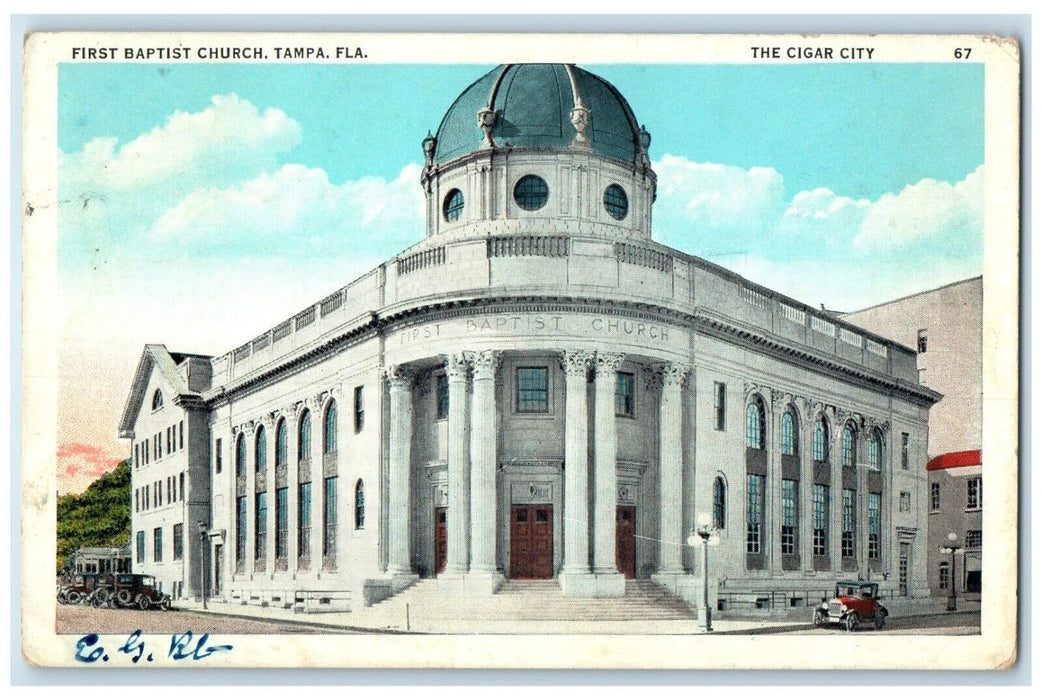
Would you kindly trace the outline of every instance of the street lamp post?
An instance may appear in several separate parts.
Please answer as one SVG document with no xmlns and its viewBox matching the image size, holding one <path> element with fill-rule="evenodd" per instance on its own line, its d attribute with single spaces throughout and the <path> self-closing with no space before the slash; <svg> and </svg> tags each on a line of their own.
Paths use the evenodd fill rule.
<svg viewBox="0 0 1042 700">
<path fill-rule="evenodd" d="M 956 554 L 963 549 L 957 545 L 957 534 L 951 531 L 947 537 L 949 544 L 940 546 L 939 551 L 943 554 L 950 554 L 951 558 L 951 570 L 949 583 L 950 589 L 950 593 L 946 607 L 947 611 L 957 611 L 956 572 Z"/>
<path fill-rule="evenodd" d="M 703 552 L 703 592 L 702 601 L 704 613 L 704 619 L 699 621 L 705 632 L 712 632 L 712 614 L 709 602 L 709 588 L 708 551 L 711 538 L 715 539 L 717 532 L 715 528 L 711 527 L 711 522 L 707 513 L 698 515 L 698 528 L 692 530 L 687 542 L 692 548 L 701 545 Z"/>
<path fill-rule="evenodd" d="M 205 522 L 199 520 L 198 527 L 200 538 L 200 551 L 199 555 L 200 567 L 200 588 L 202 607 L 205 611 L 207 609 L 206 592 L 206 582 L 205 556 L 208 543 L 207 526 Z"/>
</svg>

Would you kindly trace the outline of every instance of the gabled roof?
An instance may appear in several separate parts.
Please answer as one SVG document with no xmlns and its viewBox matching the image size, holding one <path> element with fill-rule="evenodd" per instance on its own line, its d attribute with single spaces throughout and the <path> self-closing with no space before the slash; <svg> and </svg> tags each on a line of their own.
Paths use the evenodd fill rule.
<svg viewBox="0 0 1042 700">
<path fill-rule="evenodd" d="M 969 450 L 965 451 L 951 452 L 939 455 L 929 460 L 926 467 L 928 471 L 961 467 L 982 465 L 981 456 L 981 450 Z"/>
<path fill-rule="evenodd" d="M 158 370 L 164 381 L 174 391 L 173 402 L 178 405 L 188 402 L 201 401 L 200 394 L 189 391 L 188 385 L 178 370 L 178 362 L 175 357 L 183 361 L 188 355 L 181 353 L 171 354 L 163 344 L 147 344 L 144 349 L 136 370 L 130 393 L 122 415 L 118 433 L 120 438 L 131 438 L 136 420 L 145 399 L 145 394 L 152 371 Z M 193 354 L 192 357 L 202 357 Z"/>
</svg>

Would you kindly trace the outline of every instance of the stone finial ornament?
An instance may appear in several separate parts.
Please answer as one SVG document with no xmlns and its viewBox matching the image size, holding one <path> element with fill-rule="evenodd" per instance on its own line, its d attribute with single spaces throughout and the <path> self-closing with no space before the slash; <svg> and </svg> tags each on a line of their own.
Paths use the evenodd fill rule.
<svg viewBox="0 0 1042 700">
<path fill-rule="evenodd" d="M 584 146 L 590 146 L 590 141 L 585 132 L 588 126 L 590 110 L 585 107 L 580 98 L 576 103 L 575 107 L 571 110 L 570 115 L 571 122 L 576 131 L 576 134 L 573 141 L 573 145 Z"/>
<path fill-rule="evenodd" d="M 494 110 L 487 106 L 477 111 L 477 118 L 478 126 L 482 129 L 484 136 L 484 146 L 488 148 L 494 148 L 495 144 L 492 138 L 492 130 L 496 121 L 496 114 Z"/>
<path fill-rule="evenodd" d="M 422 146 L 425 158 L 426 167 L 429 169 L 434 166 L 434 156 L 437 143 L 437 139 L 429 132 L 422 142 Z"/>
</svg>

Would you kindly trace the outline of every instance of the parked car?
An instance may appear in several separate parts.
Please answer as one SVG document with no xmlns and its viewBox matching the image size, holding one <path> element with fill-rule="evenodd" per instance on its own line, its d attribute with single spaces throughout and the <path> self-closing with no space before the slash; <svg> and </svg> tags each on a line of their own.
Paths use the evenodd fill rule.
<svg viewBox="0 0 1042 700">
<path fill-rule="evenodd" d="M 834 596 L 815 609 L 813 616 L 813 624 L 818 627 L 828 624 L 843 624 L 847 631 L 855 631 L 864 622 L 871 621 L 877 630 L 884 628 L 889 612 L 880 602 L 877 583 L 861 581 L 862 582 L 838 582 L 835 587 Z"/>
<path fill-rule="evenodd" d="M 171 605 L 171 596 L 158 589 L 154 576 L 139 574 L 116 574 L 114 579 L 110 579 L 109 584 L 98 589 L 91 601 L 95 607 L 109 606 L 122 607 L 136 607 L 142 610 L 157 608 L 161 610 L 169 610 Z"/>
<path fill-rule="evenodd" d="M 96 573 L 82 573 L 63 576 L 58 585 L 57 600 L 60 604 L 79 604 L 88 601 L 101 584 L 102 576 Z"/>
</svg>

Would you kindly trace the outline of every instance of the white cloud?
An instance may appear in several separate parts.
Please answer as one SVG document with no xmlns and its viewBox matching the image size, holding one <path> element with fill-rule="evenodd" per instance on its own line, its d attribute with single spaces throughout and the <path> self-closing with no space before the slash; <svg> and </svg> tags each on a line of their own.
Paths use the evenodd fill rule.
<svg viewBox="0 0 1042 700">
<path fill-rule="evenodd" d="M 272 174 L 265 173 L 249 181 L 229 187 L 197 189 L 159 217 L 150 229 L 150 238 L 157 242 L 175 242 L 203 249 L 238 249 L 244 254 L 285 253 L 292 248 L 297 255 L 307 252 L 299 246 L 310 247 L 312 253 L 336 251 L 345 256 L 356 250 L 392 249 L 416 242 L 423 236 L 424 197 L 419 182 L 420 166 L 413 164 L 404 167 L 396 178 L 390 182 L 378 177 L 365 177 L 338 185 L 330 182 L 324 170 L 288 163 Z"/>
<path fill-rule="evenodd" d="M 287 151 L 301 142 L 300 125 L 279 109 L 269 108 L 261 112 L 256 106 L 234 94 L 212 96 L 210 107 L 195 113 L 177 111 L 159 126 L 118 148 L 116 138 L 97 138 L 87 143 L 80 152 L 59 157 L 61 179 L 66 186 L 89 182 L 92 189 L 122 191 L 147 187 L 171 178 L 186 178 L 192 181 L 272 166 L 276 154 Z"/>
<path fill-rule="evenodd" d="M 855 247 L 867 251 L 893 246 L 904 247 L 917 241 L 932 239 L 956 240 L 975 235 L 979 238 L 983 233 L 984 210 L 984 165 L 956 184 L 928 179 L 907 186 L 898 194 L 884 194 L 871 208 L 864 219 L 853 242 Z"/>
</svg>

